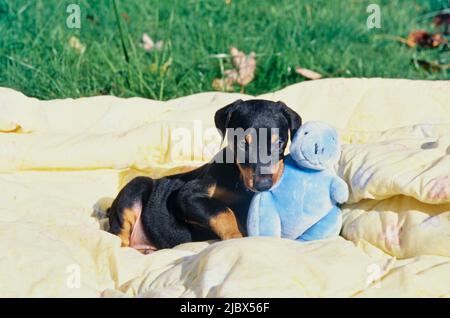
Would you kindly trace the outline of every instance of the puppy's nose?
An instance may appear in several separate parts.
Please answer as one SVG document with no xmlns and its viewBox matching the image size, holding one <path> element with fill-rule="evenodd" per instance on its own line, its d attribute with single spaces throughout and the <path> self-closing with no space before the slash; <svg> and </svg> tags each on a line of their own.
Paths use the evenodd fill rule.
<svg viewBox="0 0 450 318">
<path fill-rule="evenodd" d="M 271 179 L 272 178 L 266 178 L 261 180 L 257 182 L 256 181 L 255 187 L 257 191 L 266 191 L 270 189 L 272 187 L 273 183 Z"/>
</svg>

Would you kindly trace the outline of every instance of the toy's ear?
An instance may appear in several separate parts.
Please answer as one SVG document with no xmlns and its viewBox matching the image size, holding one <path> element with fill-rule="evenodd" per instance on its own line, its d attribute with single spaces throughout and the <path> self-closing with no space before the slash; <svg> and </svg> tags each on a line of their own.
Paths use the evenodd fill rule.
<svg viewBox="0 0 450 318">
<path fill-rule="evenodd" d="M 290 135 L 291 140 L 292 140 L 295 134 L 302 124 L 302 120 L 300 116 L 295 111 L 290 108 L 284 103 L 278 100 L 277 104 L 280 105 L 282 113 L 287 120 L 289 125 Z"/>
<path fill-rule="evenodd" d="M 244 101 L 240 99 L 218 110 L 215 114 L 214 119 L 216 128 L 221 132 L 223 139 L 225 136 L 226 130 L 230 121 L 232 115 L 237 106 L 243 102 Z"/>
</svg>

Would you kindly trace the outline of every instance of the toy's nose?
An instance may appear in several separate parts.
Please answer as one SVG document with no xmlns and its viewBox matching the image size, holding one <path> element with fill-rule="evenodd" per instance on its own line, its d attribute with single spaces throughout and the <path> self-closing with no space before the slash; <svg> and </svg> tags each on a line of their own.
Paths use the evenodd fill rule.
<svg viewBox="0 0 450 318">
<path fill-rule="evenodd" d="M 317 143 L 315 143 L 315 149 L 314 153 L 317 155 L 319 153 L 319 149 L 322 155 L 324 152 L 324 147 L 321 147 L 321 149 Z"/>
</svg>

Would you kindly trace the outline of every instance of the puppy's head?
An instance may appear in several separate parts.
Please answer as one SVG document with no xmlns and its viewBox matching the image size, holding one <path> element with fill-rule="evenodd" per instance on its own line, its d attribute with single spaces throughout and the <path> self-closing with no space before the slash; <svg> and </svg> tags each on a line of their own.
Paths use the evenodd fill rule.
<svg viewBox="0 0 450 318">
<path fill-rule="evenodd" d="M 231 151 L 233 158 L 226 158 L 227 162 L 231 159 L 239 167 L 245 186 L 250 190 L 256 192 L 268 190 L 278 181 L 282 174 L 284 153 L 289 137 L 294 135 L 301 125 L 301 117 L 282 102 L 275 102 L 255 99 L 246 101 L 238 100 L 217 111 L 215 115 L 215 124 L 222 134 L 227 136 L 228 147 Z"/>
</svg>

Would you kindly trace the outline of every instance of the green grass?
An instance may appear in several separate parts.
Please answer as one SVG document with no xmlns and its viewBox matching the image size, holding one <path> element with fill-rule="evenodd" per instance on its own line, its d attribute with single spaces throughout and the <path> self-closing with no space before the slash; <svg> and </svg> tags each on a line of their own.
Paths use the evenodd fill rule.
<svg viewBox="0 0 450 318">
<path fill-rule="evenodd" d="M 429 72 L 411 63 L 411 59 L 417 58 L 449 64 L 448 48 L 431 50 L 410 49 L 400 43 L 379 35 L 397 35 L 405 37 L 413 29 L 423 28 L 433 31 L 431 20 L 422 18 L 426 14 L 449 6 L 448 0 L 301 0 L 233 0 L 229 5 L 223 0 L 208 1 L 192 0 L 169 1 L 118 0 L 118 9 L 122 24 L 124 43 L 129 56 L 128 63 L 125 58 L 112 0 L 89 1 L 84 0 L 0 0 L 0 85 L 17 89 L 30 96 L 46 99 L 110 94 L 125 97 L 138 96 L 164 100 L 203 91 L 210 91 L 213 78 L 221 76 L 219 59 L 210 58 L 210 54 L 227 53 L 231 45 L 247 52 L 254 51 L 258 54 L 256 79 L 246 87 L 246 93 L 258 94 L 279 89 L 305 79 L 294 72 L 294 67 L 300 65 L 331 77 L 377 77 L 423 79 L 449 79 L 448 70 Z M 366 29 L 366 6 L 371 3 L 380 4 L 382 13 L 382 29 Z M 67 17 L 66 6 L 77 2 L 82 8 L 82 26 L 80 30 L 68 29 L 65 22 Z M 147 54 L 139 45 L 143 32 L 166 42 L 163 51 Z M 76 36 L 87 47 L 85 54 L 80 54 L 68 45 L 71 36 Z M 163 72 L 163 65 L 172 60 L 169 71 Z"/>
</svg>

